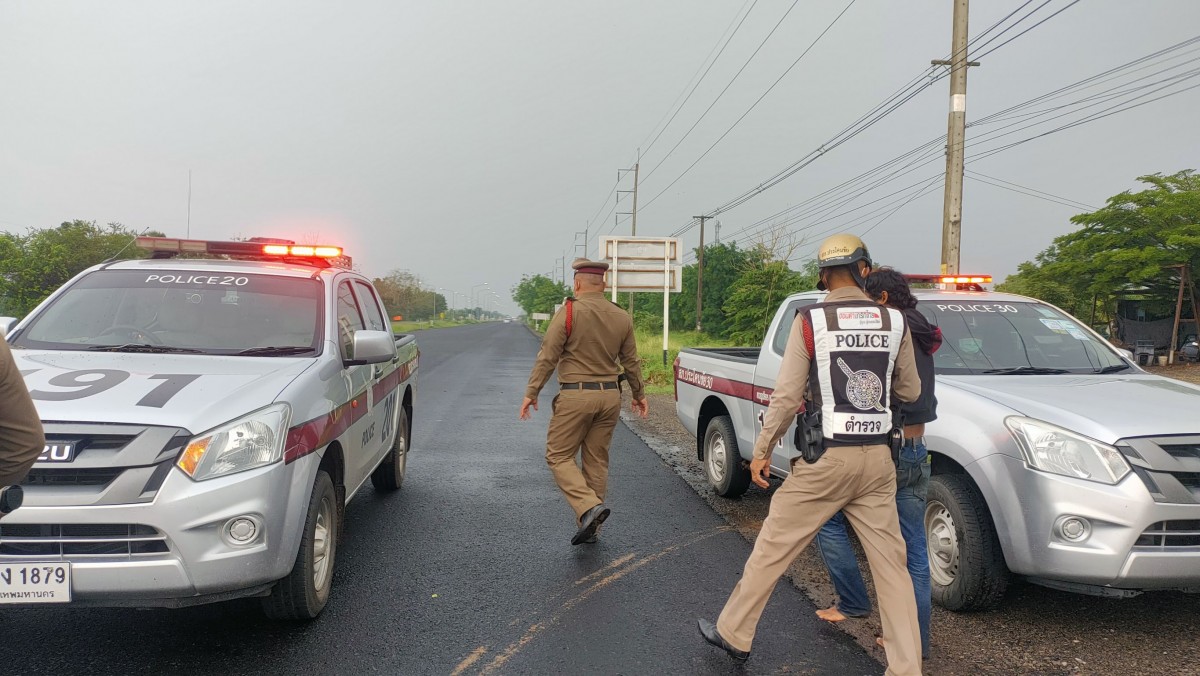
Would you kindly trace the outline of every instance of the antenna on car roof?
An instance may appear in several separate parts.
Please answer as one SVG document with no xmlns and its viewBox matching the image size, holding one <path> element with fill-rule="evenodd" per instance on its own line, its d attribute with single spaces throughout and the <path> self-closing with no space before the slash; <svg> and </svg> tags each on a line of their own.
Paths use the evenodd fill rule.
<svg viewBox="0 0 1200 676">
<path fill-rule="evenodd" d="M 147 227 L 139 233 L 135 233 L 124 247 L 111 257 L 101 262 L 102 265 L 107 265 L 118 261 L 121 254 L 137 241 L 138 238 L 148 232 L 150 228 Z"/>
</svg>

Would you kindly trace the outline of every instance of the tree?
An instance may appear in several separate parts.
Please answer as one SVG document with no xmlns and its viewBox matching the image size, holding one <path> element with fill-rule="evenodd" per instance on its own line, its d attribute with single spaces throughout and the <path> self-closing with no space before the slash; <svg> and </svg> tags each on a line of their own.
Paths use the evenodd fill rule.
<svg viewBox="0 0 1200 676">
<path fill-rule="evenodd" d="M 1026 262 L 997 289 L 1030 295 L 1060 305 L 1077 316 L 1098 301 L 1102 308 L 1110 308 L 1114 299 L 1123 291 L 1136 290 L 1154 304 L 1172 309 L 1178 286 L 1178 276 L 1165 270 L 1168 265 L 1189 264 L 1194 272 L 1200 268 L 1200 176 L 1190 169 L 1167 176 L 1156 174 L 1139 177 L 1138 181 L 1151 187 L 1139 192 L 1123 192 L 1108 199 L 1106 206 L 1093 212 L 1076 215 L 1070 220 L 1082 228 L 1058 238 L 1032 262 Z"/>
<path fill-rule="evenodd" d="M 402 270 L 393 270 L 387 277 L 373 279 L 373 283 L 380 295 L 390 316 L 401 316 L 406 320 L 421 321 L 436 318 L 449 307 L 443 295 L 423 288 L 418 278 L 410 272 Z"/>
<path fill-rule="evenodd" d="M 704 246 L 704 257 L 702 320 L 702 329 L 709 335 L 721 338 L 728 338 L 728 321 L 724 306 L 731 292 L 735 281 L 748 264 L 748 252 L 737 247 L 736 243 L 715 243 Z M 695 325 L 697 275 L 698 263 L 683 267 L 682 292 L 674 295 L 671 304 L 671 321 L 673 326 L 682 329 L 692 329 Z"/>
<path fill-rule="evenodd" d="M 774 251 L 761 244 L 748 252 L 748 263 L 734 282 L 723 307 L 728 322 L 729 338 L 737 343 L 751 345 L 760 344 L 780 303 L 789 295 L 798 291 L 815 288 L 817 278 L 815 261 L 809 261 L 801 272 L 792 270 L 785 259 L 777 259 Z"/>
<path fill-rule="evenodd" d="M 571 289 L 564 284 L 556 282 L 541 274 L 531 276 L 525 275 L 519 283 L 512 288 L 512 298 L 517 305 L 521 307 L 525 314 L 530 316 L 534 313 L 552 313 L 555 305 L 561 303 L 563 299 L 571 294 Z"/>
<path fill-rule="evenodd" d="M 24 316 L 49 295 L 73 277 L 87 268 L 118 256 L 126 258 L 145 258 L 148 254 L 145 250 L 132 246 L 137 233 L 118 223 L 110 223 L 102 228 L 93 221 L 74 220 L 50 229 L 31 229 L 24 235 L 0 233 L 0 312 L 6 315 Z M 164 236 L 158 232 L 148 232 L 148 236 Z"/>
</svg>

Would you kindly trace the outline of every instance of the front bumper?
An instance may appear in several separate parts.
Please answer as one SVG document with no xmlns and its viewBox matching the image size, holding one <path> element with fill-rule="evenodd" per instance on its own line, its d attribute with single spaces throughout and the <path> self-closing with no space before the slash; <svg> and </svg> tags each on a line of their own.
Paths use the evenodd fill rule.
<svg viewBox="0 0 1200 676">
<path fill-rule="evenodd" d="M 28 491 L 26 504 L 3 520 L 0 530 L 20 531 L 39 526 L 43 532 L 63 533 L 129 525 L 129 532 L 140 534 L 124 553 L 80 553 L 80 544 L 67 537 L 48 537 L 43 546 L 51 549 L 60 540 L 58 556 L 14 554 L 0 537 L 0 562 L 69 561 L 72 565 L 72 599 L 88 605 L 132 605 L 175 606 L 263 593 L 275 581 L 287 575 L 294 565 L 318 455 L 314 454 L 291 464 L 278 463 L 262 468 L 197 483 L 173 468 L 151 503 L 78 507 L 38 505 L 38 491 Z M 237 545 L 224 533 L 229 520 L 246 516 L 258 524 L 257 536 L 249 544 Z M 113 538 L 108 548 L 122 546 Z"/>
<path fill-rule="evenodd" d="M 1200 546 L 1147 545 L 1146 534 L 1158 524 L 1200 520 L 1200 505 L 1156 503 L 1139 478 L 1131 473 L 1115 486 L 1065 477 L 1029 469 L 1021 459 L 998 453 L 982 459 L 968 469 L 983 491 L 995 523 L 1008 568 L 1014 573 L 1045 581 L 1134 590 L 1200 588 Z M 1090 534 L 1080 542 L 1071 542 L 1055 527 L 1064 517 L 1084 518 L 1090 526 Z"/>
</svg>

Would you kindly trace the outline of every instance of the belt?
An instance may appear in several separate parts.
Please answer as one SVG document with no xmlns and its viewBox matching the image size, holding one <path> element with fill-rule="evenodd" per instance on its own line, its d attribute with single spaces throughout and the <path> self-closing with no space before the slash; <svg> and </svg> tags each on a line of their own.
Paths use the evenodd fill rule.
<svg viewBox="0 0 1200 676">
<path fill-rule="evenodd" d="M 581 382 L 579 383 L 560 383 L 560 390 L 572 389 L 593 390 L 599 390 L 618 389 L 618 382 Z"/>
</svg>

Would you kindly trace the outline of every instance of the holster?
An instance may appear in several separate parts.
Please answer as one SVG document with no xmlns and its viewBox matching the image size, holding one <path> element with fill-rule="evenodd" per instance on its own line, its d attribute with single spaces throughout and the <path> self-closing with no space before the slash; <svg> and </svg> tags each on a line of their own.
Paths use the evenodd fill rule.
<svg viewBox="0 0 1200 676">
<path fill-rule="evenodd" d="M 888 436 L 889 446 L 894 464 L 899 465 L 899 454 L 905 442 L 904 433 L 904 416 L 897 407 L 892 410 L 892 428 Z"/>
<path fill-rule="evenodd" d="M 810 402 L 805 405 L 805 410 L 797 414 L 794 445 L 806 463 L 812 464 L 818 461 L 825 451 L 821 414 L 819 409 L 814 406 Z"/>
</svg>

